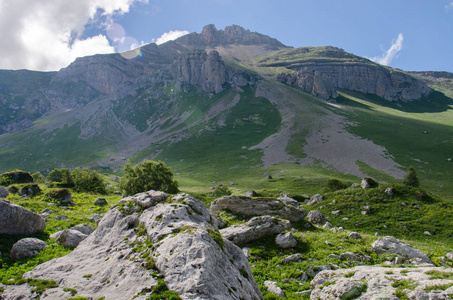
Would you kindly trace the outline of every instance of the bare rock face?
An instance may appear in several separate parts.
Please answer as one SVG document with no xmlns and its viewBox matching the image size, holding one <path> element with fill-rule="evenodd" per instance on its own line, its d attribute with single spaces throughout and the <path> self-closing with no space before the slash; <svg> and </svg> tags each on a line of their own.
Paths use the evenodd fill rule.
<svg viewBox="0 0 453 300">
<path fill-rule="evenodd" d="M 20 259 L 34 256 L 47 247 L 46 243 L 44 241 L 34 238 L 25 238 L 20 240 L 14 244 L 11 250 L 10 255 L 12 259 Z"/>
<path fill-rule="evenodd" d="M 222 85 L 226 80 L 226 72 L 224 63 L 217 51 L 211 51 L 207 54 L 205 50 L 196 50 L 190 53 L 181 55 L 172 67 L 172 73 L 177 82 L 185 82 L 195 86 L 201 90 L 208 93 L 218 93 L 223 90 Z"/>
<path fill-rule="evenodd" d="M 271 215 L 294 222 L 304 219 L 307 213 L 304 209 L 286 205 L 280 200 L 268 198 L 252 198 L 245 196 L 224 196 L 226 197 L 219 198 L 213 201 L 210 208 L 211 211 L 229 210 L 235 213 L 239 213 L 250 216 L 256 216 Z"/>
<path fill-rule="evenodd" d="M 378 253 L 393 253 L 398 254 L 410 259 L 413 264 L 426 264 L 433 265 L 432 261 L 429 258 L 425 253 L 406 244 L 393 237 L 389 236 L 384 236 L 386 237 L 380 238 L 372 244 L 372 248 Z"/>
<path fill-rule="evenodd" d="M 332 299 L 368 299 L 372 300 L 383 299 L 400 299 L 394 295 L 399 285 L 394 283 L 403 281 L 411 283 L 411 289 L 404 289 L 408 299 L 449 299 L 448 295 L 453 293 L 453 287 L 449 287 L 445 290 L 432 288 L 429 287 L 452 284 L 451 280 L 433 278 L 430 272 L 452 273 L 453 269 L 449 269 L 440 267 L 400 268 L 391 268 L 364 266 L 360 266 L 350 269 L 340 269 L 333 271 L 323 271 L 317 274 L 315 278 L 311 281 L 312 292 L 310 298 L 323 300 Z"/>
<path fill-rule="evenodd" d="M 1 186 L 0 187 L 0 198 L 6 198 L 9 194 L 8 190 L 5 187 Z"/>
<path fill-rule="evenodd" d="M 239 245 L 247 243 L 251 241 L 257 240 L 267 236 L 278 234 L 286 230 L 290 230 L 290 222 L 286 220 L 280 220 L 276 218 L 269 216 L 262 216 L 260 217 L 255 217 L 253 218 L 245 224 L 238 225 L 234 225 L 220 230 L 222 237 L 229 240 L 235 244 Z"/>
<path fill-rule="evenodd" d="M 184 299 L 262 299 L 261 293 L 253 278 L 248 261 L 240 249 L 228 240 L 223 240 L 220 234 L 213 225 L 212 215 L 201 203 L 187 195 L 181 194 L 164 203 L 145 198 L 145 193 L 132 197 L 128 197 L 117 206 L 110 209 L 100 222 L 98 228 L 83 241 L 79 245 L 74 251 L 67 255 L 42 264 L 24 275 L 25 278 L 31 278 L 55 280 L 60 287 L 48 289 L 41 299 L 65 299 L 70 296 L 62 289 L 67 288 L 77 289 L 79 295 L 95 299 L 102 297 L 106 299 L 148 299 L 152 293 L 151 288 L 157 285 L 157 280 L 152 274 L 159 271 L 169 289 L 177 292 Z M 6 286 L 4 293 L 7 297 L 19 291 L 13 286 Z M 31 298 L 31 291 L 20 290 L 21 296 L 25 299 Z M 138 218 L 139 227 L 133 227 L 134 222 L 128 222 L 131 216 Z M 140 204 L 155 203 L 144 210 Z"/>
<path fill-rule="evenodd" d="M 268 65 L 265 61 L 261 62 L 263 66 L 283 66 L 298 73 L 292 74 L 278 74 L 275 80 L 297 87 L 322 99 L 327 100 L 338 96 L 336 89 L 343 89 L 376 95 L 384 99 L 391 101 L 407 101 L 419 99 L 431 92 L 431 89 L 422 81 L 408 74 L 376 64 L 364 58 L 358 57 L 338 48 L 328 46 L 315 48 L 310 47 L 293 49 L 286 56 L 294 55 L 291 60 L 275 61 Z M 317 53 L 314 57 L 312 53 Z"/>
<path fill-rule="evenodd" d="M 18 205 L 2 200 L 0 200 L 0 234 L 20 235 L 24 235 L 36 233 L 43 232 L 46 225 L 45 220 L 40 216 Z"/>
</svg>

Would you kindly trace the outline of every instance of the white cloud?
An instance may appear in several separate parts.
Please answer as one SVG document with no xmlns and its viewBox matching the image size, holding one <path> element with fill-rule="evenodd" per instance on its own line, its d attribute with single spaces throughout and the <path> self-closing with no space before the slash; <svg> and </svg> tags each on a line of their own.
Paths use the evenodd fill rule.
<svg viewBox="0 0 453 300">
<path fill-rule="evenodd" d="M 445 9 L 448 10 L 453 9 L 453 2 L 448 3 L 450 4 L 445 5 Z"/>
<path fill-rule="evenodd" d="M 169 41 L 172 40 L 174 40 L 189 33 L 189 31 L 183 30 L 182 31 L 178 30 L 173 30 L 175 31 L 170 31 L 163 34 L 158 38 L 156 39 L 155 43 L 159 45 Z"/>
<path fill-rule="evenodd" d="M 32 0 L 0 0 L 0 37 L 1 41 L 0 52 L 0 69 L 19 69 L 23 68 L 35 70 L 57 70 L 66 66 L 77 57 L 99 53 L 110 53 L 115 52 L 115 48 L 110 44 L 106 36 L 100 35 L 84 38 L 82 35 L 87 24 L 96 23 L 100 17 L 108 20 L 114 16 L 127 13 L 134 2 L 147 2 L 147 0 L 86 0 L 82 1 L 66 0 Z"/>
<path fill-rule="evenodd" d="M 370 58 L 371 60 L 383 65 L 389 65 L 393 60 L 393 59 L 397 57 L 399 52 L 402 50 L 403 44 L 403 35 L 404 34 L 400 33 L 397 39 L 392 41 L 392 43 L 391 47 L 387 50 L 380 56 Z"/>
</svg>

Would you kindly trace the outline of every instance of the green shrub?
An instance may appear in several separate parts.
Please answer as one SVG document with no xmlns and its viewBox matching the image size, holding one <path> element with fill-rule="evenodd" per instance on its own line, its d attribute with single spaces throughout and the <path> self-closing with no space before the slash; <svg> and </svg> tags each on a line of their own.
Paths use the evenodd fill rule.
<svg viewBox="0 0 453 300">
<path fill-rule="evenodd" d="M 71 204 L 70 203 L 69 199 L 73 199 L 71 193 L 68 189 L 64 188 L 60 188 L 62 189 L 56 189 L 46 192 L 47 201 L 57 203 L 63 205 Z"/>
<path fill-rule="evenodd" d="M 337 179 L 329 179 L 326 184 L 325 190 L 328 192 L 333 192 L 335 191 L 344 189 L 348 187 L 349 186 L 345 183 Z"/>
<path fill-rule="evenodd" d="M 134 166 L 129 163 L 124 167 L 125 175 L 121 178 L 119 186 L 125 195 L 130 195 L 151 190 L 157 190 L 169 193 L 176 193 L 179 191 L 177 181 L 173 180 L 173 175 L 170 168 L 166 167 L 164 163 L 147 160 Z"/>
<path fill-rule="evenodd" d="M 106 184 L 98 172 L 89 170 L 88 168 L 77 168 L 72 171 L 71 175 L 72 181 L 74 185 L 74 190 L 78 192 L 90 192 L 102 194 L 106 194 L 107 190 Z"/>
<path fill-rule="evenodd" d="M 70 172 L 69 169 L 63 168 L 61 169 L 54 169 L 48 174 L 47 179 L 48 181 L 58 183 L 59 186 L 64 187 L 73 187 L 74 183 Z"/>
<path fill-rule="evenodd" d="M 0 185 L 4 186 L 8 186 L 12 184 L 33 183 L 33 178 L 30 174 L 30 173 L 18 170 L 15 170 L 10 172 L 6 172 L 0 175 Z"/>
<path fill-rule="evenodd" d="M 403 179 L 403 184 L 407 186 L 418 187 L 419 185 L 419 181 L 417 177 L 415 169 L 412 167 L 410 167 L 407 173 Z"/>
<path fill-rule="evenodd" d="M 219 186 L 216 186 L 212 193 L 212 196 L 216 197 L 227 196 L 232 194 L 231 190 L 226 186 L 222 185 L 217 185 Z"/>
<path fill-rule="evenodd" d="M 38 172 L 36 172 L 31 175 L 35 183 L 45 184 L 44 183 L 46 182 L 46 178 L 40 173 Z"/>
</svg>

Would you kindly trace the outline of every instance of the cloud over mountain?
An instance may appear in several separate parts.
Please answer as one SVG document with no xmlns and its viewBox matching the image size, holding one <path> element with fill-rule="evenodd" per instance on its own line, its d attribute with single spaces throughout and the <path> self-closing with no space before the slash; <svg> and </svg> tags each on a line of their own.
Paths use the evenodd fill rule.
<svg viewBox="0 0 453 300">
<path fill-rule="evenodd" d="M 391 46 L 388 50 L 384 51 L 382 55 L 370 58 L 371 60 L 381 64 L 384 65 L 388 65 L 397 57 L 399 52 L 402 50 L 404 37 L 403 38 L 403 33 L 400 33 L 397 39 L 392 41 L 392 45 Z"/>
</svg>

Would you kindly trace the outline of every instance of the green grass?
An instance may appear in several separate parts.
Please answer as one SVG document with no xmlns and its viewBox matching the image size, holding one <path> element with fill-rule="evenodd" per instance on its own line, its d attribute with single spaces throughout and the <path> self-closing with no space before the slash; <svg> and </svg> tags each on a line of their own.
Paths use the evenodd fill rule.
<svg viewBox="0 0 453 300">
<path fill-rule="evenodd" d="M 349 112 L 343 112 L 350 120 L 355 121 L 359 125 L 348 127 L 349 131 L 362 137 L 370 139 L 376 144 L 384 146 L 395 159 L 395 161 L 404 166 L 414 166 L 421 182 L 421 186 L 430 191 L 451 198 L 453 194 L 453 187 L 449 179 L 453 175 L 451 166 L 447 159 L 451 157 L 451 145 L 453 141 L 453 111 L 450 107 L 453 103 L 452 99 L 446 97 L 439 93 L 434 93 L 422 101 L 413 101 L 398 105 L 374 96 L 351 92 L 340 92 L 339 103 L 353 110 Z"/>
</svg>

